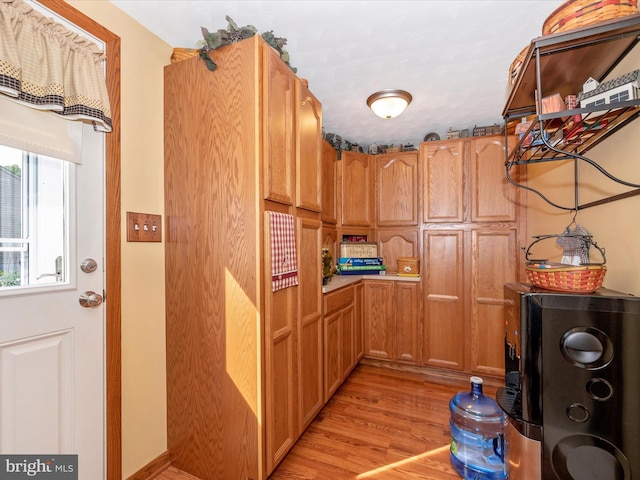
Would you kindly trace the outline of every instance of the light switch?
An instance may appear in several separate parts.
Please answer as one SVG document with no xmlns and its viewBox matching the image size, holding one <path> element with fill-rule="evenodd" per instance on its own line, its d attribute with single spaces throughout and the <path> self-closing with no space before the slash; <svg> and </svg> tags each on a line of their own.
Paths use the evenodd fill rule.
<svg viewBox="0 0 640 480">
<path fill-rule="evenodd" d="M 127 212 L 127 241 L 132 242 L 161 242 L 162 238 L 161 215 L 132 212 Z"/>
</svg>

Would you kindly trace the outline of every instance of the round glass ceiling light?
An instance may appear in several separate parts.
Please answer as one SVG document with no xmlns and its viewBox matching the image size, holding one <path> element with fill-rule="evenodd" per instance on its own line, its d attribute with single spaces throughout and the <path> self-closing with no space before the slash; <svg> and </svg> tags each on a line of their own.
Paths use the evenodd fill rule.
<svg viewBox="0 0 640 480">
<path fill-rule="evenodd" d="M 367 104 L 372 111 L 378 116 L 385 119 L 393 118 L 401 114 L 412 101 L 412 95 L 407 91 L 395 89 L 390 89 L 377 92 L 368 97 Z"/>
</svg>

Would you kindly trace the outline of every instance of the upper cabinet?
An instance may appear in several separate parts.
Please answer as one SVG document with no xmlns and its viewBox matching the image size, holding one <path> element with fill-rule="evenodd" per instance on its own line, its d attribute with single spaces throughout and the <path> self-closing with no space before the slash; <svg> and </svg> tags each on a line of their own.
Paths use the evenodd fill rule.
<svg viewBox="0 0 640 480">
<path fill-rule="evenodd" d="M 418 152 L 399 153 L 379 155 L 374 157 L 375 167 L 375 201 L 376 221 L 377 227 L 400 226 L 413 226 L 418 225 L 419 173 Z"/>
<path fill-rule="evenodd" d="M 326 223 L 335 225 L 337 221 L 337 152 L 329 142 L 323 140 L 322 145 L 322 221 Z"/>
<path fill-rule="evenodd" d="M 264 198 L 292 206 L 294 199 L 294 158 L 296 145 L 294 133 L 295 121 L 295 85 L 296 77 L 292 70 L 280 60 L 279 55 L 272 49 L 264 49 L 263 106 L 263 134 L 262 138 L 264 155 L 263 172 L 263 180 Z"/>
<path fill-rule="evenodd" d="M 297 206 L 312 211 L 319 212 L 323 209 L 321 205 L 322 199 L 321 189 L 322 173 L 321 157 L 322 153 L 322 108 L 320 103 L 308 88 L 305 81 L 296 78 L 296 117 L 297 121 L 296 148 Z"/>
<path fill-rule="evenodd" d="M 471 222 L 497 222 L 504 221 L 511 222 L 516 220 L 517 198 L 518 190 L 509 183 L 505 175 L 504 159 L 505 155 L 505 142 L 502 136 L 475 137 L 470 143 L 470 175 L 471 215 Z M 513 144 L 516 137 L 510 137 L 509 145 Z"/>
<path fill-rule="evenodd" d="M 562 102 L 567 96 L 580 94 L 587 81 L 603 82 L 621 60 L 638 42 L 640 34 L 640 15 L 636 14 L 557 34 L 534 38 L 526 52 L 503 112 L 507 125 L 527 116 L 529 121 L 519 128 L 520 138 L 506 156 L 507 174 L 513 180 L 519 166 L 527 166 L 556 159 L 582 161 L 589 163 L 611 180 L 636 188 L 632 194 L 640 194 L 640 186 L 617 178 L 585 156 L 588 151 L 617 130 L 636 118 L 640 109 L 640 100 L 633 95 L 628 98 L 618 97 L 602 83 L 591 100 L 577 105 L 569 104 L 569 110 Z M 545 196 L 543 192 L 528 188 L 554 207 L 569 210 L 577 210 L 612 201 L 617 197 L 604 198 L 585 205 L 579 205 L 576 197 L 576 205 L 559 205 Z M 549 106 L 549 99 L 555 97 L 560 100 L 555 106 Z M 576 194 L 578 187 L 577 172 L 573 178 Z"/>
<path fill-rule="evenodd" d="M 341 212 L 342 226 L 355 227 L 370 227 L 372 224 L 372 210 L 371 206 L 372 192 L 372 181 L 371 158 L 368 154 L 346 151 L 342 153 L 341 167 L 342 165 L 341 188 L 342 197 L 341 208 Z"/>
<path fill-rule="evenodd" d="M 452 140 L 450 141 L 426 142 L 421 144 L 422 156 L 424 162 L 423 171 L 424 200 L 423 211 L 424 223 L 441 222 L 458 223 L 464 221 L 464 174 L 465 142 L 461 140 Z"/>
</svg>

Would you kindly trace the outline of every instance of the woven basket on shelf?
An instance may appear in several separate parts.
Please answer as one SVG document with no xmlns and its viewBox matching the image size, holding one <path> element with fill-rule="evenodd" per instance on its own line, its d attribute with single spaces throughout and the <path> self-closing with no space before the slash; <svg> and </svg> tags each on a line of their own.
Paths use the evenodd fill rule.
<svg viewBox="0 0 640 480">
<path fill-rule="evenodd" d="M 532 264 L 526 264 L 525 267 L 528 281 L 536 287 L 557 291 L 581 293 L 591 293 L 602 287 L 603 282 L 606 271 L 606 267 L 602 265 L 575 266 L 542 268 Z"/>
<path fill-rule="evenodd" d="M 541 235 L 532 237 L 536 239 L 526 248 L 526 259 L 525 268 L 528 281 L 534 286 L 550 290 L 577 293 L 591 293 L 602 287 L 603 282 L 607 269 L 605 265 L 606 261 L 605 253 L 590 236 L 581 236 L 597 249 L 602 257 L 602 263 L 592 263 L 576 266 L 559 263 L 549 262 L 545 260 L 530 260 L 531 247 L 540 241 L 559 237 L 561 235 Z"/>
<path fill-rule="evenodd" d="M 517 77 L 522 67 L 525 57 L 526 52 L 529 48 L 529 44 L 522 49 L 518 55 L 511 64 L 509 68 L 508 84 L 511 86 L 514 84 Z"/>
<path fill-rule="evenodd" d="M 548 35 L 590 25 L 596 23 L 638 13 L 638 0 L 571 0 L 564 3 L 558 8 L 545 20 L 542 30 L 542 35 Z"/>
</svg>

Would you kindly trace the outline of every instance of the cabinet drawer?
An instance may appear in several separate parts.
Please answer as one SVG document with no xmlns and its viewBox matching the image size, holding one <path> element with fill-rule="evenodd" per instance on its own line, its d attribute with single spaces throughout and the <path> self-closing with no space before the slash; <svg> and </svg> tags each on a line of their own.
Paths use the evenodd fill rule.
<svg viewBox="0 0 640 480">
<path fill-rule="evenodd" d="M 354 301 L 354 295 L 353 286 L 348 286 L 335 291 L 325 294 L 323 299 L 324 303 L 324 313 L 325 315 L 330 313 L 341 308 L 346 305 Z"/>
</svg>

